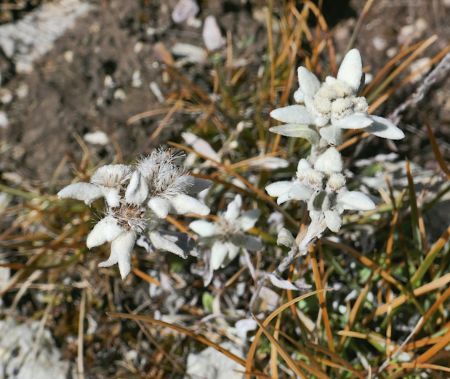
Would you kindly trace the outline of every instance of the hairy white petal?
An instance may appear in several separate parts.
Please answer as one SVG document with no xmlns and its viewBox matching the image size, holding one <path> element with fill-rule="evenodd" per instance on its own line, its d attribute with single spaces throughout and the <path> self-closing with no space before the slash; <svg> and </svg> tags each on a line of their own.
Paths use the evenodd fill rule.
<svg viewBox="0 0 450 379">
<path fill-rule="evenodd" d="M 217 228 L 215 224 L 204 220 L 195 220 L 189 224 L 189 228 L 195 232 L 199 235 L 203 237 L 210 237 L 214 235 L 218 232 Z"/>
<path fill-rule="evenodd" d="M 315 169 L 325 173 L 340 172 L 342 171 L 343 167 L 342 157 L 335 147 L 330 147 L 323 153 L 318 157 L 314 165 Z"/>
<path fill-rule="evenodd" d="M 390 139 L 395 140 L 404 139 L 405 135 L 401 129 L 400 129 L 388 119 L 381 117 L 372 115 L 371 117 L 374 123 L 367 128 L 368 132 L 382 138 Z"/>
<path fill-rule="evenodd" d="M 265 187 L 266 192 L 271 196 L 274 197 L 278 197 L 284 194 L 286 194 L 291 190 L 293 183 L 292 181 L 279 181 L 270 184 Z"/>
<path fill-rule="evenodd" d="M 125 279 L 129 273 L 131 268 L 131 253 L 133 249 L 136 239 L 135 233 L 131 231 L 128 231 L 121 234 L 115 239 L 111 242 L 111 255 L 117 257 L 119 269 L 122 279 Z"/>
<path fill-rule="evenodd" d="M 228 251 L 228 258 L 230 261 L 234 259 L 238 254 L 240 250 L 240 248 L 232 243 L 230 242 L 226 242 L 227 247 Z"/>
<path fill-rule="evenodd" d="M 370 116 L 363 113 L 354 113 L 348 116 L 338 119 L 333 119 L 332 122 L 333 125 L 343 129 L 358 129 L 365 128 L 369 126 L 374 122 Z"/>
<path fill-rule="evenodd" d="M 287 123 L 298 124 L 309 124 L 313 121 L 311 116 L 305 106 L 301 105 L 291 105 L 280 108 L 274 109 L 276 110 L 271 111 L 270 116 L 275 119 L 281 122 Z"/>
<path fill-rule="evenodd" d="M 131 177 L 125 193 L 125 199 L 127 203 L 139 205 L 143 203 L 147 197 L 149 192 L 147 183 L 140 173 L 139 171 L 134 171 Z"/>
<path fill-rule="evenodd" d="M 235 221 L 239 215 L 242 205 L 242 198 L 240 195 L 236 195 L 233 201 L 228 204 L 227 209 L 224 215 L 224 218 L 229 221 Z"/>
<path fill-rule="evenodd" d="M 338 212 L 332 210 L 328 210 L 324 212 L 325 220 L 326 224 L 328 228 L 329 229 L 334 232 L 338 232 L 340 229 L 342 224 L 342 220 Z"/>
<path fill-rule="evenodd" d="M 298 68 L 297 74 L 298 72 L 298 77 L 300 88 L 304 96 L 312 97 L 319 90 L 320 86 L 320 82 L 316 76 L 307 69 L 302 66 Z"/>
<path fill-rule="evenodd" d="M 103 166 L 97 169 L 91 178 L 91 183 L 96 184 L 102 186 L 111 187 L 115 187 L 123 183 L 127 179 L 131 172 L 131 168 L 129 166 L 121 164 L 112 164 Z"/>
<path fill-rule="evenodd" d="M 375 209 L 375 205 L 373 201 L 369 197 L 363 193 L 358 191 L 347 191 L 343 192 L 340 192 L 337 197 L 337 201 L 339 205 L 343 207 L 343 209 L 352 210 L 359 210 L 363 211 Z"/>
<path fill-rule="evenodd" d="M 314 190 L 313 189 L 298 182 L 294 182 L 294 183 L 289 193 L 289 197 L 292 199 L 297 200 L 306 201 L 310 199 L 314 192 Z"/>
<path fill-rule="evenodd" d="M 97 223 L 89 234 L 87 238 L 86 246 L 90 249 L 93 247 L 101 245 L 106 242 L 110 242 L 119 236 L 124 230 L 118 225 L 116 220 L 112 216 L 107 216 L 101 220 Z"/>
<path fill-rule="evenodd" d="M 220 162 L 221 158 L 208 142 L 192 133 L 188 132 L 182 133 L 182 137 L 188 145 L 190 145 L 194 150 L 203 155 L 213 160 L 213 161 Z"/>
<path fill-rule="evenodd" d="M 202 203 L 197 199 L 190 196 L 184 194 L 180 194 L 169 200 L 175 210 L 178 214 L 193 213 L 201 215 L 209 215 L 210 209 L 206 205 Z"/>
<path fill-rule="evenodd" d="M 170 202 L 167 200 L 163 198 L 159 197 L 153 197 L 148 201 L 148 205 L 151 210 L 160 218 L 165 218 L 168 214 L 170 207 Z"/>
<path fill-rule="evenodd" d="M 120 204 L 120 199 L 119 190 L 120 189 L 116 188 L 104 187 L 102 186 L 100 187 L 107 203 L 111 208 L 118 207 Z"/>
<path fill-rule="evenodd" d="M 153 231 L 149 233 L 149 235 L 150 239 L 155 248 L 161 250 L 168 251 L 179 256 L 183 258 L 186 258 L 186 254 L 184 250 L 180 247 L 173 241 L 167 238 L 166 238 L 161 234 L 155 231 Z"/>
<path fill-rule="evenodd" d="M 95 200 L 102 197 L 102 192 L 100 188 L 95 185 L 88 183 L 84 183 L 76 183 L 68 185 L 58 192 L 57 196 L 62 199 L 69 198 L 84 201 L 88 206 Z"/>
<path fill-rule="evenodd" d="M 337 79 L 344 82 L 350 86 L 354 91 L 357 91 L 360 85 L 361 80 L 362 76 L 362 62 L 360 52 L 356 49 L 351 49 L 345 56 L 341 64 L 337 75 Z"/>
<path fill-rule="evenodd" d="M 342 133 L 341 128 L 338 127 L 334 125 L 329 125 L 331 126 L 320 128 L 319 132 L 322 138 L 329 144 L 335 145 L 339 145 L 342 141 Z"/>
<path fill-rule="evenodd" d="M 272 127 L 268 130 L 274 133 L 289 137 L 302 138 L 307 140 L 314 145 L 318 143 L 319 139 L 319 134 L 315 131 L 313 127 L 307 125 L 295 124 L 285 124 L 278 126 Z"/>
<path fill-rule="evenodd" d="M 215 241 L 212 247 L 211 256 L 211 261 L 210 263 L 212 270 L 217 270 L 223 263 L 226 257 L 228 252 L 228 248 L 226 244 L 219 241 Z"/>
<path fill-rule="evenodd" d="M 260 215 L 260 213 L 259 209 L 256 209 L 248 211 L 242 213 L 238 220 L 239 226 L 240 226 L 242 230 L 246 231 L 254 227 Z"/>
</svg>

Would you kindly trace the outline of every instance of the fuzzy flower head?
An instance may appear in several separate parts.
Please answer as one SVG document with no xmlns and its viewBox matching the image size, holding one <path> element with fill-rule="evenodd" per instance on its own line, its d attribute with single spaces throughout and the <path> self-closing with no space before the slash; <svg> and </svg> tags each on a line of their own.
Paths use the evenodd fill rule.
<svg viewBox="0 0 450 379">
<path fill-rule="evenodd" d="M 368 115 L 368 105 L 366 99 L 358 94 L 363 81 L 362 63 L 360 54 L 357 49 L 352 49 L 345 56 L 341 64 L 336 78 L 328 76 L 323 83 L 312 73 L 303 66 L 298 69 L 299 88 L 294 95 L 295 100 L 303 105 L 293 105 L 276 109 L 270 113 L 273 118 L 286 124 L 271 129 L 273 132 L 288 136 L 308 139 L 313 144 L 317 144 L 318 140 L 323 140 L 322 144 L 335 145 L 341 143 L 342 129 L 362 129 L 379 137 L 391 139 L 400 139 L 404 138 L 403 132 L 389 120 L 378 116 Z"/>
<path fill-rule="evenodd" d="M 180 163 L 182 156 L 174 154 L 170 151 L 159 149 L 133 166 L 119 165 L 109 165 L 103 166 L 96 170 L 92 176 L 90 183 L 74 183 L 62 189 L 58 194 L 58 198 L 71 198 L 84 201 L 88 205 L 100 197 L 104 197 L 106 206 L 105 215 L 94 227 L 87 237 L 87 247 L 90 249 L 108 242 L 111 242 L 111 253 L 109 259 L 99 264 L 100 267 L 107 267 L 118 264 L 122 279 L 127 276 L 131 268 L 131 254 L 138 236 L 144 236 L 149 238 L 154 248 L 168 251 L 181 256 L 185 258 L 185 251 L 179 246 L 177 237 L 160 230 L 160 218 L 166 217 L 169 212 L 180 214 L 190 212 L 204 215 L 209 213 L 209 208 L 190 195 L 206 188 L 209 183 L 191 177 L 185 172 Z"/>
<path fill-rule="evenodd" d="M 256 251 L 262 248 L 261 241 L 257 238 L 246 233 L 249 229 L 253 228 L 259 217 L 260 213 L 258 209 L 242 212 L 242 199 L 240 195 L 236 195 L 233 201 L 229 203 L 226 212 L 219 214 L 216 221 L 210 222 L 203 220 L 197 220 L 190 223 L 189 227 L 201 237 L 202 242 L 211 247 L 211 254 L 209 264 L 209 279 L 205 281 L 207 285 L 211 279 L 213 271 L 223 267 L 237 256 L 242 249 L 246 249 L 250 251 Z"/>
</svg>

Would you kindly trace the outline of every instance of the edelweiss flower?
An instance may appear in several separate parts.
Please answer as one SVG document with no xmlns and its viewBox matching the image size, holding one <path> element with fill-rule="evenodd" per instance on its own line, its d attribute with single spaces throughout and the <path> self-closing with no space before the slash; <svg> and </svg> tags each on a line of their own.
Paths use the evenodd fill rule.
<svg viewBox="0 0 450 379">
<path fill-rule="evenodd" d="M 307 203 L 311 221 L 306 237 L 302 241 L 301 249 L 307 246 L 306 241 L 310 242 L 312 238 L 318 237 L 327 227 L 334 232 L 338 232 L 342 224 L 341 214 L 346 210 L 357 210 L 362 211 L 374 209 L 375 205 L 368 196 L 358 191 L 348 191 L 345 185 L 346 180 L 342 173 L 343 165 L 340 153 L 333 147 L 329 147 L 326 151 L 319 155 L 312 166 L 306 159 L 301 159 L 298 164 L 296 178 L 290 181 L 281 181 L 270 184 L 265 189 L 270 196 L 278 197 L 277 202 L 281 204 L 289 200 L 299 200 Z"/>
<path fill-rule="evenodd" d="M 97 223 L 87 237 L 87 247 L 90 249 L 108 242 L 111 242 L 111 253 L 109 259 L 99 264 L 100 267 L 107 267 L 118 264 L 121 277 L 125 278 L 130 271 L 131 254 L 138 236 L 142 236 L 146 233 L 155 248 L 168 251 L 185 258 L 185 252 L 179 245 L 177 236 L 158 229 L 159 224 L 157 220 L 153 219 L 154 213 L 159 217 L 165 217 L 171 209 L 178 213 L 193 212 L 203 214 L 209 213 L 209 207 L 185 193 L 195 193 L 205 188 L 210 183 L 190 177 L 180 166 L 175 164 L 175 160 L 181 157 L 164 150 L 158 150 L 140 162 L 136 167 L 121 165 L 109 165 L 101 167 L 95 172 L 91 179 L 91 183 L 77 183 L 67 186 L 58 193 L 59 198 L 72 198 L 85 201 L 86 205 L 100 197 L 105 197 L 107 207 L 105 217 Z M 160 212 L 163 206 L 164 212 Z"/>
<path fill-rule="evenodd" d="M 198 179 L 191 176 L 187 175 L 185 170 L 178 162 L 182 156 L 175 155 L 165 150 L 161 149 L 155 151 L 148 157 L 140 161 L 137 166 L 137 175 L 145 181 L 149 189 L 149 194 L 148 206 L 158 217 L 165 218 L 171 210 L 177 214 L 194 213 L 201 215 L 205 215 L 209 214 L 209 208 L 194 197 L 188 195 L 200 193 L 210 185 L 209 181 Z"/>
<path fill-rule="evenodd" d="M 226 212 L 218 216 L 217 222 L 210 222 L 203 220 L 197 220 L 190 223 L 189 227 L 195 232 L 200 235 L 205 243 L 211 244 L 211 256 L 209 264 L 209 279 L 206 284 L 210 281 L 213 271 L 218 269 L 235 258 L 242 248 L 252 251 L 256 251 L 262 249 L 262 242 L 257 238 L 244 233 L 256 225 L 255 224 L 260 214 L 258 209 L 247 211 L 241 213 L 242 199 L 240 195 L 236 195 L 234 199 L 228 206 Z"/>
<path fill-rule="evenodd" d="M 295 100 L 305 105 L 293 105 L 276 109 L 270 115 L 277 120 L 286 124 L 269 129 L 273 132 L 287 136 L 305 138 L 315 145 L 321 137 L 328 144 L 336 145 L 341 142 L 341 129 L 362 129 L 379 137 L 391 139 L 404 139 L 404 133 L 388 119 L 368 114 L 368 105 L 365 98 L 357 95 L 363 80 L 361 56 L 357 49 L 352 49 L 346 54 L 340 67 L 336 78 L 328 76 L 322 85 L 317 77 L 303 66 L 298 69 L 299 88 L 294 95 Z"/>
</svg>

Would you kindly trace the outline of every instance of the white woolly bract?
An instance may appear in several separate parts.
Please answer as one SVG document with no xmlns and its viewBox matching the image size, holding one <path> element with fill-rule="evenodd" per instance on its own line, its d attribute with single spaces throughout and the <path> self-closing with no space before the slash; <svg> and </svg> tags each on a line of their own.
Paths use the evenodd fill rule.
<svg viewBox="0 0 450 379">
<path fill-rule="evenodd" d="M 350 86 L 354 91 L 357 91 L 360 85 L 362 74 L 362 62 L 360 54 L 357 49 L 351 49 L 345 56 L 341 64 L 337 75 L 337 79 L 344 82 Z"/>
<path fill-rule="evenodd" d="M 300 88 L 303 94 L 303 96 L 307 96 L 312 97 L 317 92 L 320 87 L 320 82 L 316 76 L 304 67 L 299 67 L 297 72 L 298 74 L 298 79 Z"/>
<path fill-rule="evenodd" d="M 346 191 L 338 194 L 337 199 L 338 204 L 344 208 L 342 209 L 353 210 L 357 210 L 364 211 L 371 210 L 375 209 L 375 205 L 373 201 L 369 197 L 363 193 L 358 191 Z"/>
<path fill-rule="evenodd" d="M 211 259 L 210 264 L 212 269 L 215 270 L 219 269 L 222 264 L 224 261 L 227 255 L 228 251 L 227 245 L 224 243 L 219 241 L 215 241 L 212 247 L 211 254 Z"/>
<path fill-rule="evenodd" d="M 88 235 L 86 244 L 89 249 L 96 246 L 99 246 L 106 242 L 110 242 L 119 236 L 124 230 L 120 227 L 115 219 L 111 216 L 107 216 L 99 221 Z"/>
<path fill-rule="evenodd" d="M 148 188 L 147 184 L 145 180 L 142 176 L 139 171 L 134 171 L 131 176 L 130 181 L 126 189 L 125 195 L 125 199 L 127 203 L 132 204 L 139 205 L 143 203 L 146 199 L 148 195 Z"/>
<path fill-rule="evenodd" d="M 381 117 L 372 115 L 371 118 L 374 122 L 367 129 L 368 132 L 382 138 L 390 139 L 395 140 L 404 139 L 405 135 L 401 129 L 400 129 L 388 119 Z"/>
<path fill-rule="evenodd" d="M 218 231 L 215 223 L 210 222 L 203 220 L 195 220 L 189 224 L 189 228 L 202 237 L 211 237 L 219 233 L 218 232 Z"/>
<path fill-rule="evenodd" d="M 312 123 L 312 118 L 305 106 L 299 105 L 291 105 L 285 107 L 279 108 L 271 111 L 270 116 L 275 119 L 282 122 L 286 123 L 299 124 L 308 124 Z"/>
<path fill-rule="evenodd" d="M 103 194 L 100 188 L 95 185 L 89 183 L 85 183 L 81 182 L 82 183 L 76 183 L 68 185 L 58 192 L 57 196 L 62 199 L 69 198 L 84 201 L 88 206 L 95 200 L 103 196 Z"/>
<path fill-rule="evenodd" d="M 125 279 L 129 273 L 131 268 L 131 253 L 133 249 L 136 240 L 136 236 L 134 232 L 129 231 L 121 234 L 115 239 L 111 242 L 111 255 L 117 258 L 117 262 L 119 267 L 120 274 L 122 279 Z"/>
<path fill-rule="evenodd" d="M 170 252 L 179 256 L 186 259 L 186 255 L 182 248 L 177 245 L 174 240 L 170 239 L 168 236 L 164 236 L 158 232 L 154 231 L 153 231 L 149 233 L 149 235 L 150 239 L 155 248 L 158 249 Z"/>
<path fill-rule="evenodd" d="M 183 194 L 179 194 L 169 200 L 171 204 L 176 213 L 181 214 L 191 213 L 198 214 L 204 216 L 208 215 L 210 211 L 209 207 L 208 207 L 197 199 L 187 195 Z"/>
</svg>

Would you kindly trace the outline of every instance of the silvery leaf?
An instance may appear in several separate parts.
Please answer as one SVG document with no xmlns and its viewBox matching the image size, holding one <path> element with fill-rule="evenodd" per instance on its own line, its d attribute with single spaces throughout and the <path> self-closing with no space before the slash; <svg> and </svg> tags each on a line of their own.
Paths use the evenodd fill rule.
<svg viewBox="0 0 450 379">
<path fill-rule="evenodd" d="M 186 133 L 182 133 L 182 137 L 187 144 L 191 146 L 194 150 L 203 155 L 213 160 L 213 161 L 220 162 L 221 158 L 208 142 L 192 133 L 188 132 L 184 132 Z"/>
<path fill-rule="evenodd" d="M 76 183 L 68 185 L 58 192 L 57 196 L 62 199 L 69 198 L 84 201 L 88 206 L 95 200 L 103 196 L 101 189 L 98 186 L 88 183 L 79 182 L 81 183 Z"/>
<path fill-rule="evenodd" d="M 214 223 L 203 220 L 195 220 L 189 224 L 189 228 L 199 235 L 203 237 L 209 237 L 213 236 L 218 233 L 216 225 Z"/>
<path fill-rule="evenodd" d="M 361 82 L 362 74 L 362 63 L 361 56 L 358 49 L 351 49 L 345 56 L 338 70 L 337 79 L 346 83 L 356 92 L 359 88 Z"/>
<path fill-rule="evenodd" d="M 177 213 L 178 214 L 195 213 L 204 216 L 209 214 L 210 210 L 207 206 L 195 198 L 184 194 L 180 194 L 169 200 L 171 204 Z"/>
<path fill-rule="evenodd" d="M 289 193 L 290 200 L 291 199 L 303 201 L 306 201 L 310 199 L 314 192 L 315 191 L 311 188 L 298 182 L 294 182 Z"/>
<path fill-rule="evenodd" d="M 315 131 L 313 127 L 307 125 L 297 124 L 286 124 L 278 126 L 272 127 L 268 131 L 275 133 L 285 136 L 289 137 L 302 138 L 308 140 L 311 144 L 316 145 L 319 141 L 319 134 Z"/>
<path fill-rule="evenodd" d="M 258 168 L 266 170 L 273 170 L 281 168 L 285 168 L 289 166 L 289 162 L 286 160 L 281 158 L 268 156 L 266 157 L 262 157 L 254 159 L 253 159 L 249 162 L 249 166 L 253 168 Z"/>
<path fill-rule="evenodd" d="M 371 117 L 374 123 L 367 128 L 368 132 L 379 137 L 388 139 L 397 140 L 402 139 L 406 136 L 401 129 L 400 129 L 388 119 L 381 117 L 372 115 Z"/>
<path fill-rule="evenodd" d="M 369 126 L 374 122 L 370 116 L 362 113 L 355 113 L 340 119 L 332 119 L 332 125 L 336 126 L 343 129 L 360 129 L 365 128 Z"/>
<path fill-rule="evenodd" d="M 313 97 L 320 87 L 320 82 L 316 76 L 307 69 L 302 66 L 298 68 L 297 74 L 298 72 L 298 77 L 300 88 L 304 96 Z"/>
<path fill-rule="evenodd" d="M 344 192 L 340 192 L 337 197 L 337 201 L 339 205 L 343 207 L 343 209 L 352 210 L 357 210 L 364 211 L 371 210 L 375 209 L 375 205 L 373 201 L 369 197 L 363 193 L 358 191 L 346 191 Z"/>
<path fill-rule="evenodd" d="M 242 203 L 242 198 L 240 195 L 236 195 L 233 201 L 228 204 L 227 209 L 224 215 L 224 218 L 229 221 L 233 221 L 237 219 L 239 215 L 241 209 Z"/>
<path fill-rule="evenodd" d="M 292 283 L 290 281 L 279 278 L 277 275 L 273 274 L 268 274 L 269 279 L 270 281 L 275 287 L 287 290 L 296 290 L 294 291 L 300 290 L 299 288 Z"/>
<path fill-rule="evenodd" d="M 265 188 L 266 192 L 271 196 L 274 197 L 278 197 L 289 192 L 292 187 L 293 183 L 292 181 L 280 181 L 269 184 Z"/>
<path fill-rule="evenodd" d="M 274 109 L 276 110 L 271 111 L 270 116 L 275 119 L 281 122 L 289 124 L 311 124 L 313 120 L 311 116 L 305 106 L 301 105 L 291 105 L 285 107 Z"/>
<path fill-rule="evenodd" d="M 211 260 L 210 264 L 212 269 L 215 270 L 219 269 L 224 261 L 227 255 L 228 251 L 227 245 L 226 244 L 219 241 L 215 241 L 212 247 L 211 254 Z"/>
<path fill-rule="evenodd" d="M 186 254 L 184 250 L 180 247 L 171 239 L 167 236 L 163 236 L 163 235 L 156 231 L 151 231 L 149 235 L 150 240 L 156 249 L 158 249 L 170 252 L 179 256 L 182 258 L 186 258 Z"/>
<path fill-rule="evenodd" d="M 242 213 L 238 220 L 239 225 L 242 229 L 242 230 L 246 231 L 254 227 L 260 215 L 260 211 L 259 209 L 256 209 L 248 211 Z"/>
<path fill-rule="evenodd" d="M 324 213 L 326 225 L 327 225 L 328 229 L 336 233 L 340 230 L 342 224 L 342 220 L 341 217 L 337 211 L 333 210 L 326 210 Z"/>
</svg>

